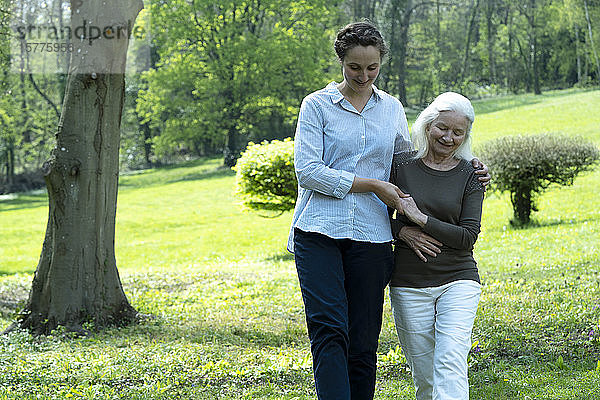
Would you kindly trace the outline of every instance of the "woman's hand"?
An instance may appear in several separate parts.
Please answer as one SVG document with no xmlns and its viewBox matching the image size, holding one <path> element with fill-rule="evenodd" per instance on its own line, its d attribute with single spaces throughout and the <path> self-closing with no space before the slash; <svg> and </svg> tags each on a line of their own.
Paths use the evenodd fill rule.
<svg viewBox="0 0 600 400">
<path fill-rule="evenodd" d="M 377 195 L 378 198 L 388 206 L 396 209 L 398 212 L 403 213 L 403 207 L 404 203 L 400 200 L 409 196 L 401 191 L 398 187 L 391 183 L 382 181 L 377 181 L 376 188 L 373 192 Z"/>
<path fill-rule="evenodd" d="M 423 262 L 427 262 L 427 259 L 423 253 L 427 254 L 433 257 L 442 252 L 440 248 L 443 244 L 424 232 L 423 232 L 421 228 L 412 226 L 403 226 L 398 234 L 398 238 L 406 243 L 416 254 Z"/>
<path fill-rule="evenodd" d="M 421 227 L 422 227 L 426 224 L 428 219 L 427 215 L 423 214 L 417 206 L 413 198 L 411 197 L 400 198 L 400 200 L 404 214 L 407 218 Z"/>
<path fill-rule="evenodd" d="M 398 210 L 398 212 L 403 213 L 401 199 L 405 197 L 409 197 L 409 195 L 404 194 L 399 188 L 392 183 L 369 178 L 355 177 L 350 192 L 364 193 L 365 192 L 372 192 L 385 204 L 389 207 Z"/>
<path fill-rule="evenodd" d="M 471 161 L 472 165 L 476 169 L 475 174 L 480 175 L 478 178 L 481 183 L 484 187 L 484 190 L 488 185 L 491 179 L 491 175 L 489 174 L 489 170 L 487 166 L 480 161 L 479 159 L 475 158 L 474 157 Z"/>
</svg>

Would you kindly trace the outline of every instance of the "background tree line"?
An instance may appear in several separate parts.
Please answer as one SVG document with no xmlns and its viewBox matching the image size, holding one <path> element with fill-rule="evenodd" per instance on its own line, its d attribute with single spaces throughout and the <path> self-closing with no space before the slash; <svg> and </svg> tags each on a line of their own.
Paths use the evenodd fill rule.
<svg viewBox="0 0 600 400">
<path fill-rule="evenodd" d="M 600 77 L 598 54 L 600 4 L 599 0 L 530 0 L 519 2 L 500 0 L 444 0 L 428 1 L 406 0 L 311 0 L 227 0 L 216 2 L 204 0 L 150 0 L 137 20 L 149 24 L 151 35 L 149 57 L 137 61 L 127 80 L 127 95 L 122 125 L 121 154 L 122 166 L 132 168 L 175 162 L 191 157 L 222 154 L 225 164 L 231 166 L 249 141 L 258 141 L 292 136 L 300 100 L 308 93 L 339 77 L 339 67 L 332 48 L 332 41 L 337 29 L 349 21 L 368 18 L 377 24 L 384 33 L 391 51 L 382 69 L 378 86 L 396 96 L 408 107 L 418 109 L 441 91 L 454 90 L 473 98 L 509 93 L 534 92 L 576 86 L 598 85 Z M 18 67 L 26 55 L 9 48 L 13 7 L 23 6 L 12 0 L 0 0 L 0 192 L 25 189 L 42 182 L 36 173 L 53 146 L 66 80 L 63 74 L 19 74 Z M 44 19 L 62 23 L 65 2 L 58 0 L 31 0 L 24 15 L 32 22 L 42 23 Z"/>
</svg>

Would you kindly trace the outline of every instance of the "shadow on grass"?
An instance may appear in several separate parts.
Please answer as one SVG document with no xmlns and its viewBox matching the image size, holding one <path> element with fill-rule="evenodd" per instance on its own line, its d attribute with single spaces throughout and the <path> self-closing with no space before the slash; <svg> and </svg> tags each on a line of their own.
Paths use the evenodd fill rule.
<svg viewBox="0 0 600 400">
<path fill-rule="evenodd" d="M 150 316 L 149 318 L 137 324 L 122 328 L 100 333 L 100 336 L 107 335 L 112 339 L 120 335 L 131 339 L 137 337 L 142 341 L 146 339 L 165 341 L 184 340 L 192 344 L 211 345 L 225 348 L 229 346 L 244 347 L 255 349 L 275 347 L 294 347 L 299 346 L 308 348 L 308 338 L 304 330 L 287 327 L 277 330 L 263 330 L 261 325 L 246 325 L 241 320 L 238 325 L 220 325 L 194 322 L 190 324 L 179 324 L 164 320 L 160 317 Z"/>
<path fill-rule="evenodd" d="M 294 260 L 294 255 L 286 250 L 287 251 L 277 254 L 271 255 L 270 257 L 264 258 L 264 261 L 271 262 L 292 261 Z"/>
<path fill-rule="evenodd" d="M 24 307 L 28 296 L 31 283 L 29 282 L 9 282 L 3 284 L 0 288 L 0 317 L 6 319 L 15 316 L 17 312 L 21 311 Z M 0 276 L 14 275 L 8 273 L 0 272 Z"/>
<path fill-rule="evenodd" d="M 13 211 L 37 208 L 47 206 L 48 202 L 46 189 L 45 189 L 22 193 L 17 193 L 0 197 L 0 212 L 7 211 Z"/>
<path fill-rule="evenodd" d="M 214 159 L 208 159 L 206 160 L 198 160 L 174 166 L 161 167 L 122 176 L 119 180 L 119 187 L 125 189 L 144 187 L 162 186 L 162 185 L 186 181 L 207 180 L 236 175 L 234 171 L 227 167 L 220 165 L 215 166 Z M 193 168 L 194 172 L 187 172 L 184 170 Z"/>
<path fill-rule="evenodd" d="M 584 218 L 574 218 L 566 220 L 560 219 L 562 218 L 556 219 L 538 220 L 534 218 L 529 223 L 525 224 L 515 224 L 511 221 L 506 226 L 509 230 L 520 231 L 524 231 L 531 230 L 539 228 L 551 227 L 565 225 L 565 226 L 582 224 L 590 222 L 598 221 L 600 219 L 593 216 L 589 216 Z M 499 231 L 503 230 L 503 227 L 498 227 L 495 231 Z"/>
<path fill-rule="evenodd" d="M 234 171 L 227 167 L 218 167 L 218 168 L 197 173 L 188 174 L 176 179 L 170 180 L 165 183 L 173 183 L 185 181 L 208 180 L 218 178 L 235 175 Z"/>
</svg>

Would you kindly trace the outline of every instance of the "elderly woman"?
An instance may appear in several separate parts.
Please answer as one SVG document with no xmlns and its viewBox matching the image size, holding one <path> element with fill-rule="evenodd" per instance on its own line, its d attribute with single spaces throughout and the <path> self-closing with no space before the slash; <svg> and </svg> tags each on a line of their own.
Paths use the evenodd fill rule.
<svg viewBox="0 0 600 400">
<path fill-rule="evenodd" d="M 436 257 L 426 254 L 416 254 L 406 242 L 397 241 L 394 252 L 395 266 L 390 285 L 390 297 L 399 340 L 412 372 L 417 399 L 458 399 L 465 400 L 469 398 L 467 370 L 467 356 L 471 346 L 471 334 L 481 291 L 479 275 L 473 255 L 473 246 L 479 233 L 484 191 L 469 160 L 473 158 L 470 148 L 474 110 L 469 100 L 457 93 L 449 92 L 440 95 L 419 115 L 412 129 L 413 142 L 417 151 L 395 154 L 390 181 L 411 197 L 401 199 L 404 213 L 391 220 L 394 237 L 402 240 L 405 230 L 419 229 L 438 241 L 441 251 Z"/>
</svg>

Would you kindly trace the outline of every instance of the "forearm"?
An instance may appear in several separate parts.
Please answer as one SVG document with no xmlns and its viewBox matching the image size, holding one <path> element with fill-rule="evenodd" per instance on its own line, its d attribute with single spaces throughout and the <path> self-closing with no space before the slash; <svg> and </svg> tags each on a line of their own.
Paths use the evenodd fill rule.
<svg viewBox="0 0 600 400">
<path fill-rule="evenodd" d="M 424 231 L 442 242 L 449 247 L 459 249 L 471 249 L 476 241 L 480 231 L 483 196 L 483 191 L 477 190 L 466 194 L 463 201 L 461 214 L 456 224 L 445 222 L 431 216 L 427 223 L 423 228 Z"/>
<path fill-rule="evenodd" d="M 406 196 L 399 188 L 392 183 L 371 178 L 364 178 L 355 176 L 350 192 L 359 193 L 373 192 L 381 201 L 389 207 L 402 211 L 402 206 L 399 199 Z"/>
<path fill-rule="evenodd" d="M 371 178 L 364 178 L 355 176 L 351 187 L 350 192 L 357 193 L 363 193 L 370 192 L 377 193 L 381 188 L 383 182 L 379 180 Z"/>
<path fill-rule="evenodd" d="M 476 241 L 479 231 L 479 224 L 469 224 L 465 226 L 451 224 L 429 216 L 427 223 L 421 228 L 427 233 L 436 239 L 442 242 L 447 246 L 456 249 L 471 249 Z"/>
<path fill-rule="evenodd" d="M 315 162 L 309 163 L 297 162 L 296 173 L 300 187 L 311 190 L 330 196 L 338 198 L 343 198 L 352 188 L 355 176 L 351 173 L 346 171 L 333 169 L 326 166 L 321 162 Z"/>
</svg>

